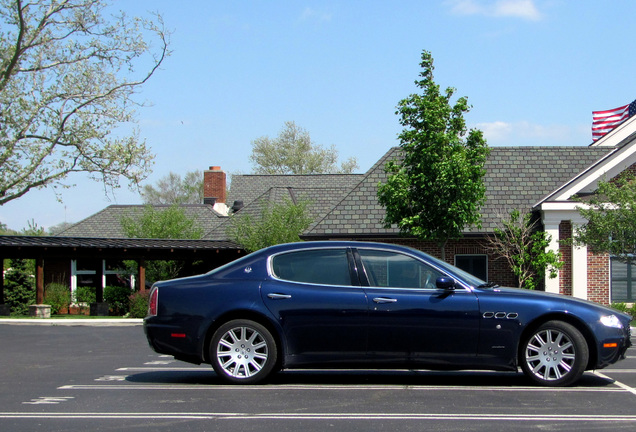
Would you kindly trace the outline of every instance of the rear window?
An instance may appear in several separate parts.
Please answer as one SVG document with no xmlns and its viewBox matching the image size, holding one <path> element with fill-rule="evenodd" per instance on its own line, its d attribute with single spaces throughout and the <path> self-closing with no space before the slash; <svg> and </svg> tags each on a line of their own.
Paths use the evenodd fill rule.
<svg viewBox="0 0 636 432">
<path fill-rule="evenodd" d="M 272 258 L 272 269 L 275 277 L 285 280 L 296 282 L 325 285 L 334 285 L 347 286 L 352 285 L 346 249 L 320 249 L 316 250 L 308 250 L 286 253 L 277 255 Z"/>
</svg>

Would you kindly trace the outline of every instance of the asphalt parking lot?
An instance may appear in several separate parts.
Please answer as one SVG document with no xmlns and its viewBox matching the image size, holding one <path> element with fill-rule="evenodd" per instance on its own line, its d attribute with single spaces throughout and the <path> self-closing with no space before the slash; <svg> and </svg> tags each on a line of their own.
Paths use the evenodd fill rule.
<svg viewBox="0 0 636 432">
<path fill-rule="evenodd" d="M 191 431 L 397 431 L 559 430 L 564 431 L 611 430 L 636 430 L 636 349 L 629 349 L 627 359 L 605 370 L 586 373 L 577 386 L 566 388 L 543 388 L 534 386 L 520 374 L 488 372 L 372 371 L 297 371 L 280 373 L 269 384 L 257 386 L 229 386 L 221 384 L 210 367 L 191 365 L 155 353 L 148 347 L 141 325 L 114 326 L 87 326 L 13 325 L 0 323 L 0 386 L 0 431 L 110 431 L 114 430 Z"/>
</svg>

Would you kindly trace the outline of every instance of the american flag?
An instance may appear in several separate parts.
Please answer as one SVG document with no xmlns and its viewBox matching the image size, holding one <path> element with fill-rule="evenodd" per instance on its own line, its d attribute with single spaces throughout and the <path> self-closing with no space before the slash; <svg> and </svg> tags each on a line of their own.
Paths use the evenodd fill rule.
<svg viewBox="0 0 636 432">
<path fill-rule="evenodd" d="M 635 114 L 636 114 L 636 100 L 629 104 L 611 110 L 599 111 L 594 111 L 593 116 L 592 133 L 593 141 L 596 141 L 629 118 Z"/>
</svg>

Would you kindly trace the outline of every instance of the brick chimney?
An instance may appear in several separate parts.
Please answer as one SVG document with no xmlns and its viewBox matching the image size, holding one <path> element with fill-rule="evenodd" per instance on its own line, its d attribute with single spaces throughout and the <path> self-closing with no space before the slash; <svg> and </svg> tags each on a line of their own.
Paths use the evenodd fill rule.
<svg viewBox="0 0 636 432">
<path fill-rule="evenodd" d="M 204 171 L 204 204 L 214 205 L 218 203 L 221 204 L 226 204 L 226 176 L 225 172 L 221 170 L 220 166 L 211 166 L 209 169 Z"/>
</svg>

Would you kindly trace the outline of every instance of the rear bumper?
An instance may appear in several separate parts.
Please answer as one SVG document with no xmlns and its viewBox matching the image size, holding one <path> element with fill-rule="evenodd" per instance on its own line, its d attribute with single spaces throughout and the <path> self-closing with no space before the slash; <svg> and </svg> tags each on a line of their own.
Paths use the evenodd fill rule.
<svg viewBox="0 0 636 432">
<path fill-rule="evenodd" d="M 176 359 L 198 364 L 202 363 L 201 355 L 197 351 L 197 342 L 196 338 L 182 327 L 180 326 L 151 322 L 152 318 L 148 318 L 144 320 L 144 331 L 150 347 L 156 352 L 160 354 L 173 355 Z"/>
</svg>

